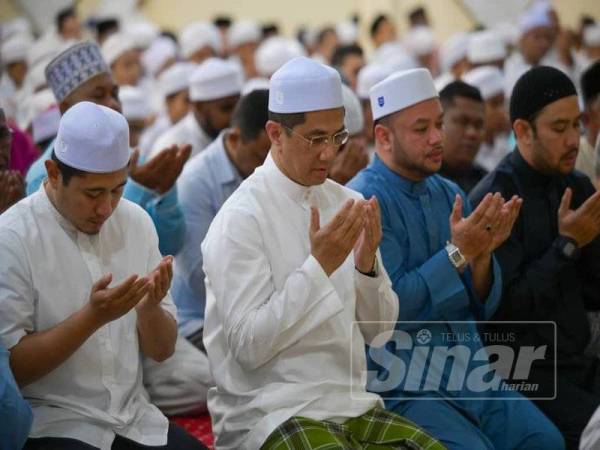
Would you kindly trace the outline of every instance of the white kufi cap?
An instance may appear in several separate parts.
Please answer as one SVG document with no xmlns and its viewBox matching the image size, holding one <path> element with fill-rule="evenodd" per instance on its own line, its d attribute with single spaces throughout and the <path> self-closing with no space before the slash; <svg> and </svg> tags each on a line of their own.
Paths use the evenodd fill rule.
<svg viewBox="0 0 600 450">
<path fill-rule="evenodd" d="M 370 98 L 372 111 L 374 120 L 391 114 L 426 100 L 433 98 L 438 97 L 438 93 L 436 89 L 430 73 L 427 69 L 420 68 L 401 72 L 396 72 L 374 86 L 370 92 Z"/>
<path fill-rule="evenodd" d="M 10 64 L 22 61 L 26 63 L 28 50 L 30 46 L 30 42 L 20 36 L 14 36 L 4 42 L 0 48 L 0 60 L 5 67 Z"/>
<path fill-rule="evenodd" d="M 463 32 L 455 34 L 445 41 L 441 47 L 440 52 L 441 67 L 443 72 L 449 72 L 456 63 L 467 57 L 467 52 L 469 40 L 470 38 L 468 33 Z"/>
<path fill-rule="evenodd" d="M 344 123 L 350 135 L 353 135 L 362 132 L 364 128 L 364 118 L 362 108 L 358 98 L 351 88 L 344 84 L 342 84 L 343 105 L 345 110 Z"/>
<path fill-rule="evenodd" d="M 240 94 L 242 87 L 242 75 L 237 65 L 229 61 L 218 58 L 211 57 L 206 60 L 195 68 L 190 78 L 190 99 L 193 101 L 209 101 L 234 95 Z"/>
<path fill-rule="evenodd" d="M 306 53 L 300 43 L 294 39 L 285 38 L 280 36 L 274 36 L 267 39 L 260 44 L 255 54 L 255 64 L 260 76 L 268 78 L 287 62 L 299 56 L 306 56 Z"/>
<path fill-rule="evenodd" d="M 241 20 L 235 22 L 228 31 L 228 41 L 231 48 L 235 48 L 246 43 L 258 43 L 261 38 L 261 30 L 259 26 L 255 21 L 249 20 Z"/>
<path fill-rule="evenodd" d="M 124 33 L 118 32 L 109 36 L 104 42 L 101 48 L 103 58 L 110 67 L 120 56 L 129 51 L 136 49 L 135 43 L 130 36 Z"/>
<path fill-rule="evenodd" d="M 123 116 L 128 120 L 142 120 L 147 118 L 151 114 L 152 110 L 147 94 L 140 88 L 132 86 L 122 86 L 119 91 L 119 99 L 121 103 Z"/>
<path fill-rule="evenodd" d="M 481 66 L 470 71 L 463 75 L 462 80 L 466 83 L 471 85 L 479 89 L 484 100 L 488 100 L 488 99 L 504 92 L 505 84 L 503 75 L 501 70 L 494 66 Z"/>
<path fill-rule="evenodd" d="M 600 24 L 596 23 L 595 24 L 589 25 L 584 29 L 583 36 L 583 44 L 588 47 L 595 47 L 600 46 Z"/>
<path fill-rule="evenodd" d="M 357 76 L 357 94 L 360 99 L 369 99 L 369 94 L 370 90 L 373 86 L 386 78 L 395 70 L 388 65 L 377 63 L 370 63 L 360 69 Z"/>
<path fill-rule="evenodd" d="M 129 126 L 123 115 L 109 108 L 88 101 L 77 103 L 66 111 L 61 119 L 56 140 L 54 146 L 54 150 L 57 158 L 66 165 L 85 172 L 98 173 L 106 173 L 118 171 L 126 167 L 130 158 L 129 139 Z"/>
<path fill-rule="evenodd" d="M 186 62 L 180 62 L 174 64 L 159 75 L 158 81 L 158 85 L 162 95 L 166 97 L 170 95 L 184 90 L 189 88 L 189 80 L 197 65 Z"/>
<path fill-rule="evenodd" d="M 180 34 L 179 38 L 182 54 L 184 58 L 189 58 L 197 51 L 208 46 L 216 53 L 218 53 L 221 46 L 219 31 L 214 25 L 207 22 L 196 22 L 184 28 Z"/>
<path fill-rule="evenodd" d="M 468 42 L 467 55 L 468 60 L 473 64 L 484 64 L 505 59 L 507 55 L 507 51 L 505 43 L 501 36 L 492 31 L 480 31 L 472 34 Z"/>
<path fill-rule="evenodd" d="M 307 57 L 297 57 L 285 64 L 270 78 L 269 101 L 269 111 L 282 114 L 318 111 L 343 107 L 343 101 L 340 75 L 336 70 Z"/>
</svg>

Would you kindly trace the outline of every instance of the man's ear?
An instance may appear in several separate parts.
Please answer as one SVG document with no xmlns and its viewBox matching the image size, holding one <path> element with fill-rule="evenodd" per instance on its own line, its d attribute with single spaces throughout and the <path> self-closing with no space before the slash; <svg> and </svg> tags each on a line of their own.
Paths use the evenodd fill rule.
<svg viewBox="0 0 600 450">
<path fill-rule="evenodd" d="M 228 130 L 227 131 L 227 137 L 228 143 L 237 148 L 237 147 L 240 143 L 241 139 L 241 132 L 239 128 L 237 127 L 233 127 Z"/>
<path fill-rule="evenodd" d="M 270 140 L 272 145 L 275 147 L 281 147 L 281 143 L 283 128 L 279 123 L 269 120 L 265 126 L 266 133 Z"/>
<path fill-rule="evenodd" d="M 62 177 L 58 168 L 56 162 L 51 159 L 49 159 L 44 162 L 47 173 L 47 176 L 50 184 L 53 189 L 56 189 L 61 182 L 62 184 Z"/>
<path fill-rule="evenodd" d="M 528 121 L 521 119 L 517 119 L 513 124 L 513 129 L 517 140 L 527 145 L 531 145 L 533 140 L 533 130 L 531 125 Z"/>
<path fill-rule="evenodd" d="M 374 126 L 374 136 L 377 149 L 385 154 L 390 153 L 393 147 L 391 133 L 389 128 L 380 123 Z"/>
</svg>

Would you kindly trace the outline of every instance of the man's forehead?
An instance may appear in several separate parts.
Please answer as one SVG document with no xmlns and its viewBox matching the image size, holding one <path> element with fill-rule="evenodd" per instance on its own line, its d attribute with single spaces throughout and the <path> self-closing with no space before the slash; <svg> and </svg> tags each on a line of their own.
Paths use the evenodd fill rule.
<svg viewBox="0 0 600 450">
<path fill-rule="evenodd" d="M 405 123 L 413 123 L 422 120 L 434 120 L 443 115 L 443 110 L 438 97 L 422 101 L 401 110 L 394 114 L 393 113 L 393 118 Z"/>
<path fill-rule="evenodd" d="M 575 95 L 564 97 L 546 105 L 540 112 L 538 116 L 539 118 L 548 122 L 560 119 L 575 119 L 579 117 L 581 113 L 577 96 Z"/>
<path fill-rule="evenodd" d="M 77 187 L 84 189 L 111 189 L 127 181 L 127 168 L 122 169 L 114 172 L 104 173 L 100 173 L 84 172 L 75 177 L 71 178 L 76 181 Z"/>
</svg>

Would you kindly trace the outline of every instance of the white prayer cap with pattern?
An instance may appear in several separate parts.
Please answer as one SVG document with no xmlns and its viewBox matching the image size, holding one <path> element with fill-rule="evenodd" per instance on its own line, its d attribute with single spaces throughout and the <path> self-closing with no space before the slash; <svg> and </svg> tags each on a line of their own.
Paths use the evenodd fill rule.
<svg viewBox="0 0 600 450">
<path fill-rule="evenodd" d="M 494 66 L 481 66 L 470 71 L 463 75 L 462 80 L 466 83 L 474 86 L 479 89 L 484 100 L 487 100 L 499 94 L 504 93 L 505 85 L 504 77 L 502 71 L 498 68 Z"/>
<path fill-rule="evenodd" d="M 255 54 L 255 63 L 257 71 L 262 77 L 269 78 L 281 67 L 289 61 L 297 57 L 306 56 L 306 52 L 300 43 L 294 39 L 285 38 L 280 36 L 273 36 L 263 41 L 259 46 Z"/>
<path fill-rule="evenodd" d="M 583 42 L 585 46 L 589 47 L 593 47 L 600 46 L 600 24 L 597 23 L 586 26 L 583 33 Z"/>
<path fill-rule="evenodd" d="M 153 41 L 151 45 L 144 52 L 141 59 L 143 65 L 146 72 L 147 73 L 154 77 L 168 61 L 177 58 L 177 47 L 173 40 L 167 37 L 159 37 Z"/>
<path fill-rule="evenodd" d="M 341 45 L 350 45 L 356 43 L 358 39 L 359 31 L 357 25 L 353 22 L 348 20 L 338 23 L 335 28 L 336 34 Z"/>
<path fill-rule="evenodd" d="M 269 111 L 276 113 L 294 113 L 318 111 L 343 107 L 343 100 L 340 75 L 336 70 L 307 57 L 297 57 L 286 63 L 274 73 L 270 80 L 269 97 Z"/>
<path fill-rule="evenodd" d="M 5 67 L 10 64 L 22 61 L 25 62 L 27 59 L 27 55 L 30 44 L 28 40 L 20 36 L 13 36 L 1 44 L 0 53 L 0 58 L 1 62 Z"/>
<path fill-rule="evenodd" d="M 440 58 L 442 71 L 445 72 L 451 71 L 452 67 L 461 60 L 467 57 L 467 53 L 469 38 L 469 34 L 465 32 L 461 32 L 453 35 L 442 44 L 440 51 Z"/>
<path fill-rule="evenodd" d="M 119 99 L 121 103 L 123 116 L 128 120 L 142 120 L 147 118 L 151 113 L 151 106 L 148 97 L 143 89 L 132 86 L 122 86 L 119 90 Z"/>
<path fill-rule="evenodd" d="M 374 120 L 378 119 L 414 105 L 423 101 L 439 96 L 430 73 L 427 69 L 420 68 L 401 72 L 394 73 L 384 80 L 373 86 L 370 92 L 370 101 Z"/>
<path fill-rule="evenodd" d="M 359 70 L 357 77 L 357 94 L 360 99 L 363 100 L 369 99 L 369 93 L 371 88 L 376 84 L 383 80 L 395 71 L 388 65 L 377 63 L 370 63 Z"/>
<path fill-rule="evenodd" d="M 57 158 L 66 165 L 85 172 L 98 173 L 108 173 L 117 171 L 126 167 L 130 158 L 129 139 L 129 126 L 123 115 L 107 107 L 90 102 L 84 101 L 76 104 L 67 110 L 61 118 L 57 136 L 54 146 L 54 150 Z"/>
<path fill-rule="evenodd" d="M 129 35 L 122 32 L 118 32 L 109 36 L 104 42 L 101 48 L 103 58 L 110 67 L 120 56 L 127 52 L 136 48 L 134 42 Z"/>
<path fill-rule="evenodd" d="M 218 29 L 212 24 L 207 22 L 195 22 L 184 28 L 180 34 L 179 40 L 183 57 L 188 58 L 196 52 L 204 47 L 210 47 L 215 53 L 219 52 L 221 46 L 220 41 L 220 37 Z"/>
<path fill-rule="evenodd" d="M 198 65 L 187 62 L 178 62 L 168 68 L 158 76 L 158 85 L 162 95 L 166 97 L 168 96 L 184 90 L 189 89 L 190 77 Z"/>
<path fill-rule="evenodd" d="M 261 30 L 257 22 L 250 20 L 238 20 L 232 25 L 228 32 L 228 41 L 231 48 L 235 48 L 246 43 L 258 43 L 261 38 Z"/>
<path fill-rule="evenodd" d="M 350 135 L 353 135 L 362 132 L 364 128 L 364 118 L 361 104 L 358 98 L 351 88 L 344 84 L 342 84 L 343 103 L 345 111 L 344 124 Z"/>
<path fill-rule="evenodd" d="M 220 58 L 211 57 L 206 60 L 195 68 L 190 78 L 190 100 L 195 101 L 209 101 L 234 95 L 240 94 L 242 87 L 242 75 L 238 66 L 230 61 L 227 61 Z"/>
<path fill-rule="evenodd" d="M 72 46 L 57 56 L 46 66 L 45 73 L 46 79 L 49 86 L 52 90 L 58 102 L 63 101 L 66 97 L 83 83 L 95 76 L 102 73 L 110 74 L 110 70 L 103 58 L 100 49 L 97 44 L 87 41 Z"/>
<path fill-rule="evenodd" d="M 496 33 L 492 31 L 480 31 L 472 34 L 469 40 L 467 50 L 467 57 L 469 61 L 474 64 L 484 64 L 505 59 L 507 55 L 507 50 L 504 40 Z"/>
</svg>

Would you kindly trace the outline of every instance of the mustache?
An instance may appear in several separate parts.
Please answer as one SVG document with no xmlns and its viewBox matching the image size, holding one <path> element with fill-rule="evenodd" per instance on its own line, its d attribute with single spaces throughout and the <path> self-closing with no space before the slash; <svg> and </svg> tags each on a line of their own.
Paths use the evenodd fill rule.
<svg viewBox="0 0 600 450">
<path fill-rule="evenodd" d="M 443 145 L 440 144 L 435 146 L 428 151 L 426 155 L 428 156 L 434 153 L 441 152 L 443 152 Z"/>
</svg>

